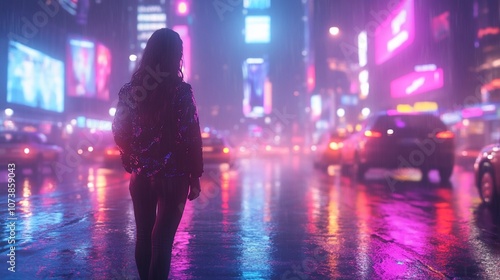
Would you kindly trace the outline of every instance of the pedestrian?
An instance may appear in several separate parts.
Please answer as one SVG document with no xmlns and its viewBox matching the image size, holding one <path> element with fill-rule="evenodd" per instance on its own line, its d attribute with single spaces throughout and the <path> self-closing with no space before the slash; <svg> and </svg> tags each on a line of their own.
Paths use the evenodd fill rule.
<svg viewBox="0 0 500 280">
<path fill-rule="evenodd" d="M 191 86 L 183 81 L 182 64 L 183 47 L 181 38 L 174 30 L 163 28 L 154 32 L 147 42 L 140 64 L 128 83 L 121 88 L 115 116 L 112 128 L 115 141 L 120 149 L 123 167 L 131 174 L 129 188 L 133 204 L 137 233 L 136 237 L 135 258 L 140 279 L 167 279 L 170 270 L 171 256 L 174 237 L 182 216 L 186 199 L 192 200 L 197 198 L 201 191 L 199 179 L 203 172 L 202 147 L 200 128 L 196 105 Z"/>
</svg>

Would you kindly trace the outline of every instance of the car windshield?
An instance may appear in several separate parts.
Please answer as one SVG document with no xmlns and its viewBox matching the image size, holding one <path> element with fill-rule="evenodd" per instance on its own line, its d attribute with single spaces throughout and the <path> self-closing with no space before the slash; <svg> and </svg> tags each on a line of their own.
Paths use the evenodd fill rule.
<svg viewBox="0 0 500 280">
<path fill-rule="evenodd" d="M 27 143 L 28 141 L 28 135 L 24 134 L 12 133 L 1 133 L 0 136 L 0 144 L 10 144 Z"/>
</svg>

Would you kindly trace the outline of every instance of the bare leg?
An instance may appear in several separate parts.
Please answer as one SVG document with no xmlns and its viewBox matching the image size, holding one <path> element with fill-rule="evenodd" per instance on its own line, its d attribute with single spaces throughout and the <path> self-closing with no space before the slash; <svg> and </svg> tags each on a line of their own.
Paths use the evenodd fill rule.
<svg viewBox="0 0 500 280">
<path fill-rule="evenodd" d="M 151 237 L 156 217 L 156 212 L 157 198 L 156 194 L 152 188 L 151 181 L 146 178 L 132 174 L 129 188 L 133 203 L 137 234 L 136 238 L 135 255 L 135 259 L 140 279 L 144 280 L 148 279 L 149 268 L 151 263 L 151 250 L 152 246 Z"/>
<path fill-rule="evenodd" d="M 169 274 L 171 261 L 172 248 L 175 235 L 183 214 L 184 207 L 187 197 L 189 185 L 187 178 L 183 177 L 167 178 L 159 190 L 158 210 L 152 236 L 152 253 L 151 264 L 149 272 L 149 279 L 167 279 Z"/>
</svg>

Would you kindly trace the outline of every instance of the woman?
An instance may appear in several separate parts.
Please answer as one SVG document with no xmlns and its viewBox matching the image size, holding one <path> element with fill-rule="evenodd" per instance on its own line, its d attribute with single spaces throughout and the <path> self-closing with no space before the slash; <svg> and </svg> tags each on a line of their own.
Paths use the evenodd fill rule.
<svg viewBox="0 0 500 280">
<path fill-rule="evenodd" d="M 195 102 L 191 86 L 183 81 L 183 74 L 181 70 L 182 50 L 182 41 L 177 33 L 170 29 L 164 28 L 154 32 L 148 41 L 139 66 L 128 83 L 123 86 L 119 93 L 119 100 L 113 126 L 114 139 L 120 150 L 124 168 L 132 174 L 129 188 L 133 203 L 137 232 L 135 255 L 138 271 L 141 279 L 167 279 L 169 273 L 173 240 L 182 216 L 186 199 L 193 200 L 200 195 L 200 184 L 199 179 L 203 171 L 201 135 Z"/>
</svg>

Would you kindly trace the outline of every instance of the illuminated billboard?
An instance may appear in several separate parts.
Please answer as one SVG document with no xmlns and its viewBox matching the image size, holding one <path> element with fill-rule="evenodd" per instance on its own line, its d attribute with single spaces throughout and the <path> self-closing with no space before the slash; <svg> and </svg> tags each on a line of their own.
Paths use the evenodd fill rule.
<svg viewBox="0 0 500 280">
<path fill-rule="evenodd" d="M 76 17 L 78 5 L 78 0 L 60 0 L 58 1 L 62 8 L 72 15 Z"/>
<path fill-rule="evenodd" d="M 444 84 L 443 73 L 443 68 L 438 68 L 434 70 L 424 71 L 416 71 L 401 77 L 392 81 L 390 85 L 391 91 L 391 96 L 395 98 L 403 97 L 413 95 L 424 93 L 429 91 L 437 89 L 442 88 Z"/>
<path fill-rule="evenodd" d="M 187 83 L 190 79 L 191 75 L 191 54 L 192 50 L 191 43 L 191 38 L 189 33 L 189 29 L 187 25 L 177 25 L 172 28 L 174 31 L 178 33 L 180 37 L 183 42 L 183 57 L 182 70 L 184 75 L 184 79 Z"/>
<path fill-rule="evenodd" d="M 258 43 L 269 43 L 271 38 L 271 20 L 270 16 L 261 15 L 257 16 L 245 16 L 245 43 L 249 44 Z"/>
<path fill-rule="evenodd" d="M 248 58 L 243 64 L 244 97 L 243 98 L 243 112 L 246 117 L 261 117 L 271 112 L 271 99 L 272 93 L 271 84 L 268 79 L 268 66 L 264 59 L 260 58 Z"/>
<path fill-rule="evenodd" d="M 46 55 L 41 52 L 14 41 L 10 41 L 8 53 L 7 88 L 7 102 L 38 108 L 50 111 L 63 112 L 64 108 L 64 66 L 63 62 Z"/>
<path fill-rule="evenodd" d="M 415 35 L 414 0 L 404 0 L 399 7 L 394 10 L 389 17 L 385 20 L 376 28 L 375 35 L 375 60 L 376 64 L 382 64 L 413 43 Z"/>
<path fill-rule="evenodd" d="M 95 98 L 107 101 L 110 97 L 109 87 L 110 83 L 112 57 L 109 49 L 104 45 L 88 39 L 78 38 L 70 38 L 67 45 L 66 84 L 67 96 L 74 97 Z"/>
<path fill-rule="evenodd" d="M 95 62 L 95 43 L 89 40 L 81 39 L 69 39 L 68 45 L 67 69 L 66 68 L 67 76 L 66 82 L 67 86 L 67 95 L 73 97 L 96 97 Z"/>
<path fill-rule="evenodd" d="M 103 100 L 109 100 L 110 96 L 109 88 L 110 84 L 111 66 L 112 59 L 110 50 L 105 46 L 98 43 L 96 49 L 96 86 L 97 98 Z"/>
<path fill-rule="evenodd" d="M 155 31 L 162 28 L 166 28 L 167 17 L 163 5 L 138 5 L 137 14 L 137 44 L 142 51 L 144 49 L 148 40 Z"/>
<path fill-rule="evenodd" d="M 243 7 L 246 9 L 266 9 L 270 8 L 271 4 L 271 0 L 243 0 Z"/>
<path fill-rule="evenodd" d="M 432 19 L 432 28 L 433 36 L 435 41 L 439 41 L 444 39 L 450 36 L 450 13 L 451 12 L 447 11 L 437 16 Z"/>
</svg>

